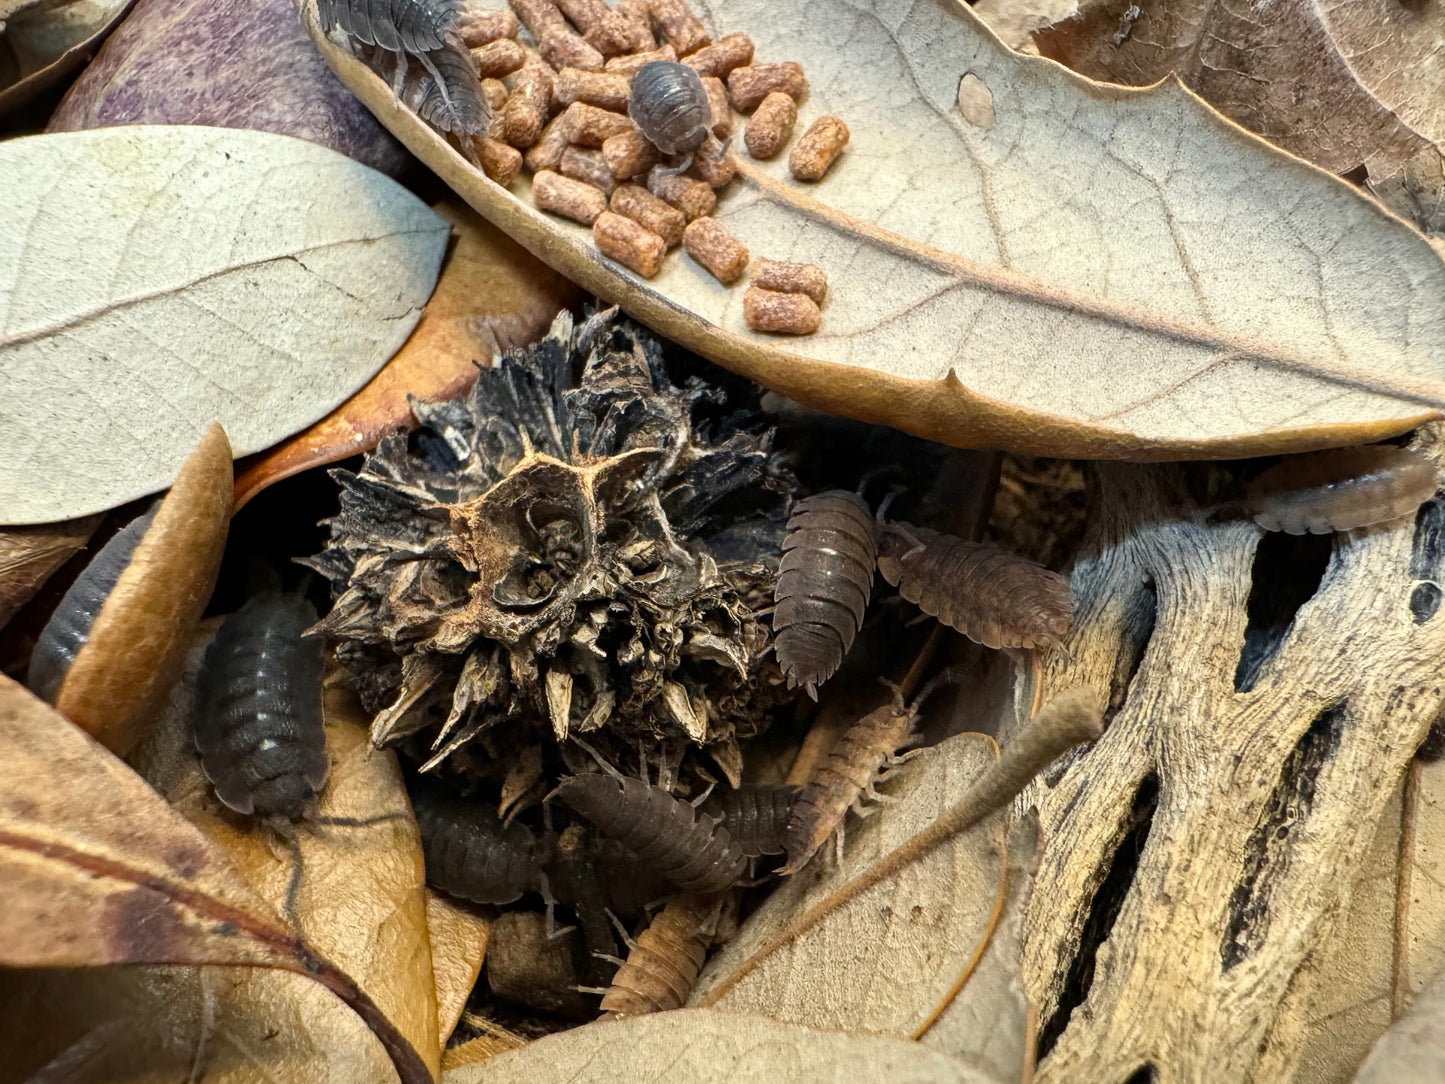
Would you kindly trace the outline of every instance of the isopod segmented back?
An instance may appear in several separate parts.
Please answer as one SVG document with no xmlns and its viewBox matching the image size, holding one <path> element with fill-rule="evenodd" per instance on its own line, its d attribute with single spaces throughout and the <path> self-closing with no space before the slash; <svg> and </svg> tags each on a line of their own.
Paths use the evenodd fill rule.
<svg viewBox="0 0 1445 1084">
<path fill-rule="evenodd" d="M 516 821 L 504 827 L 494 812 L 479 801 L 470 801 L 445 791 L 439 785 L 420 780 L 411 787 L 411 800 L 423 843 L 427 881 L 450 895 L 484 904 L 506 904 L 539 887 L 551 850 L 550 838 L 539 839 L 531 830 Z"/>
<path fill-rule="evenodd" d="M 644 65 L 633 78 L 627 113 L 647 139 L 665 154 L 674 155 L 694 152 L 706 141 L 712 119 L 710 102 L 700 77 L 694 69 L 681 63 L 666 61 L 653 61 Z"/>
<path fill-rule="evenodd" d="M 321 27 L 328 32 L 337 27 L 363 44 L 375 45 L 387 50 L 419 53 L 442 49 L 448 32 L 457 30 L 460 22 L 461 6 L 458 0 L 316 0 Z"/>
<path fill-rule="evenodd" d="M 1252 481 L 1244 503 L 1246 510 L 1263 529 L 1294 534 L 1322 534 L 1374 525 L 1410 515 L 1436 492 L 1436 476 L 1433 464 L 1417 453 L 1393 446 L 1377 445 L 1288 456 Z"/>
</svg>

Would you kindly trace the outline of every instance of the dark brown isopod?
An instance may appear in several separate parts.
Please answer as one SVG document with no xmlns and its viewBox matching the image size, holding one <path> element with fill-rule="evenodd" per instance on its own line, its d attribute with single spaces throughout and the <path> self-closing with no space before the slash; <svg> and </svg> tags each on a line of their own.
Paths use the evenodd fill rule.
<svg viewBox="0 0 1445 1084">
<path fill-rule="evenodd" d="M 783 838 L 794 804 L 801 788 L 786 784 L 745 784 L 737 788 L 717 789 L 701 806 L 701 813 L 714 817 L 729 833 L 745 855 L 752 857 L 784 853 Z"/>
<path fill-rule="evenodd" d="M 427 881 L 447 894 L 481 904 L 502 904 L 512 902 L 528 891 L 538 891 L 551 849 L 549 838 L 540 839 L 529 829 L 516 821 L 504 827 L 495 813 L 482 802 L 471 802 L 428 783 L 419 783 L 411 789 L 412 804 L 422 839 Z"/>
<path fill-rule="evenodd" d="M 875 524 L 868 506 L 854 493 L 835 489 L 799 501 L 789 519 L 775 592 L 776 606 L 773 618 L 776 656 L 791 689 L 802 685 L 815 700 L 816 687 L 834 674 L 861 627 L 871 591 L 877 545 Z"/>
<path fill-rule="evenodd" d="M 656 870 L 684 890 L 713 894 L 725 890 L 741 877 L 748 861 L 736 841 L 710 817 L 698 817 L 692 806 L 664 790 L 631 778 L 593 773 L 565 778 L 553 792 L 599 830 L 627 847 L 643 865 Z"/>
<path fill-rule="evenodd" d="M 26 682 L 31 691 L 48 702 L 53 702 L 76 655 L 86 643 L 95 620 L 154 518 L 158 504 L 115 534 L 89 563 L 68 589 L 39 636 L 30 660 Z"/>
<path fill-rule="evenodd" d="M 898 522 L 880 525 L 878 571 L 907 600 L 969 638 L 990 648 L 1011 647 L 1035 648 L 1053 645 L 1066 633 L 1073 619 L 1073 598 L 1067 580 L 1039 564 L 992 546 L 970 542 L 929 529 Z"/>
<path fill-rule="evenodd" d="M 1393 446 L 1377 445 L 1289 456 L 1251 482 L 1244 504 L 1246 510 L 1263 529 L 1291 534 L 1322 534 L 1374 525 L 1410 515 L 1436 492 L 1434 465 L 1417 453 Z"/>
<path fill-rule="evenodd" d="M 634 76 L 628 107 L 628 115 L 647 139 L 667 155 L 689 154 L 699 148 L 707 137 L 712 120 L 709 99 L 700 77 L 694 69 L 678 62 L 654 61 L 643 66 Z"/>
<path fill-rule="evenodd" d="M 197 681 L 195 740 L 204 770 L 222 804 L 240 813 L 257 815 L 280 827 L 309 813 L 325 782 L 328 767 L 321 699 L 323 643 L 302 635 L 317 620 L 314 609 L 301 597 L 267 592 L 253 598 L 224 622 L 206 653 Z"/>
</svg>

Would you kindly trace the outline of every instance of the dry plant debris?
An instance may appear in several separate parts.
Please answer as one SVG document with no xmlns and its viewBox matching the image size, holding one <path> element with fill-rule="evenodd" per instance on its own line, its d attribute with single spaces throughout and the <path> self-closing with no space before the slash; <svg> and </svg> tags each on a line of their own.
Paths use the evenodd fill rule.
<svg viewBox="0 0 1445 1084">
<path fill-rule="evenodd" d="M 71 3 L 31 5 L 9 14 L 0 14 L 0 115 L 22 106 L 37 95 L 80 69 L 131 7 L 134 0 L 82 0 Z"/>
</svg>

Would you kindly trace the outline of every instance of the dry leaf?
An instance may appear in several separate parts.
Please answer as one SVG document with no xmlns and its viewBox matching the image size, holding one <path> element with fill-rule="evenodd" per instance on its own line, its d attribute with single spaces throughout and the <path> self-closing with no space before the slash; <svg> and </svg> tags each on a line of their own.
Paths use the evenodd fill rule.
<svg viewBox="0 0 1445 1084">
<path fill-rule="evenodd" d="M 0 52 L 7 51 L 14 65 L 15 80 L 0 90 L 0 116 L 22 105 L 40 92 L 74 73 L 92 56 L 106 36 L 125 14 L 135 0 L 72 0 L 65 4 L 35 8 L 5 20 L 0 38 Z"/>
<path fill-rule="evenodd" d="M 478 1020 L 478 1024 L 487 1026 L 482 1034 L 444 1052 L 442 1061 L 443 1069 L 443 1080 L 448 1079 L 452 1071 L 479 1064 L 498 1055 L 528 1045 L 526 1040 L 488 1021 Z"/>
<path fill-rule="evenodd" d="M 19 685 L 0 676 L 0 748 L 7 768 L 0 789 L 0 882 L 6 885 L 5 907 L 0 910 L 0 966 L 92 969 L 98 964 L 241 964 L 282 969 L 313 979 L 346 1002 L 384 1044 L 405 1084 L 428 1080 L 427 1065 L 354 981 L 290 932 L 213 843 L 157 795 L 140 777 Z"/>
<path fill-rule="evenodd" d="M 439 1040 L 444 1047 L 456 1027 L 480 973 L 494 919 L 428 888 L 426 895 L 426 915 L 435 985 Z"/>
<path fill-rule="evenodd" d="M 94 515 L 64 522 L 0 530 L 0 627 L 4 626 L 20 607 L 31 598 L 54 572 L 84 546 L 100 522 L 100 515 Z"/>
<path fill-rule="evenodd" d="M 527 345 L 543 335 L 559 310 L 580 300 L 575 288 L 457 200 L 437 204 L 434 210 L 455 227 L 459 236 L 447 259 L 426 311 L 405 345 L 367 385 L 325 419 L 275 449 L 252 458 L 241 467 L 236 488 L 237 509 L 264 487 L 303 470 L 372 449 L 385 432 L 414 424 L 407 396 L 428 400 L 448 399 L 464 392 L 475 380 L 477 368 L 510 348 Z"/>
<path fill-rule="evenodd" d="M 188 457 L 130 560 L 96 615 L 85 640 L 66 673 L 54 700 L 57 710 L 121 756 L 125 755 L 140 737 L 181 672 L 197 623 L 214 587 L 229 527 L 233 461 L 225 432 L 214 422 Z"/>
<path fill-rule="evenodd" d="M 0 522 L 48 522 L 114 506 L 166 485 L 206 424 L 221 420 L 238 456 L 258 450 L 322 416 L 364 383 L 405 340 L 434 284 L 449 227 L 396 183 L 331 151 L 285 137 L 230 129 L 133 127 L 16 139 L 0 144 L 0 175 L 16 226 L 0 236 L 0 310 L 7 314 L 0 340 L 0 389 L 8 421 L 0 430 Z"/>
<path fill-rule="evenodd" d="M 946 999 L 958 978 L 973 967 L 993 932 L 1003 896 L 1005 851 L 1001 813 L 993 816 L 875 886 L 810 922 L 812 914 L 856 878 L 939 818 L 998 755 L 993 740 L 978 734 L 962 734 L 926 751 L 900 770 L 898 781 L 883 790 L 898 798 L 864 820 L 849 817 L 844 862 L 835 868 L 826 847 L 810 866 L 778 887 L 704 969 L 689 1004 L 760 1015 L 813 1027 L 910 1037 Z M 808 922 L 800 933 L 793 924 Z"/>
<path fill-rule="evenodd" d="M 311 0 L 303 16 L 327 61 L 390 129 L 486 217 L 565 274 L 677 341 L 795 400 L 956 444 L 1075 456 L 1245 455 L 1363 441 L 1405 431 L 1444 407 L 1445 265 L 1422 238 L 1342 182 L 1270 148 L 1224 121 L 1176 83 L 1136 92 L 1089 83 L 1051 63 L 1011 53 L 955 0 L 901 5 L 843 0 L 781 5 L 764 0 L 723 0 L 695 5 L 718 31 L 747 31 L 759 58 L 800 61 L 812 87 L 799 123 L 830 112 L 847 120 L 853 141 L 822 184 L 800 187 L 782 164 L 737 158 L 742 180 L 723 197 L 716 216 L 758 257 L 806 259 L 823 265 L 831 286 L 820 334 L 785 342 L 745 330 L 741 290 L 727 290 L 684 257 L 669 258 L 657 278 L 645 282 L 599 256 L 589 230 L 534 210 L 525 178 L 503 191 L 394 100 L 388 84 L 320 34 Z M 964 75 L 969 118 L 957 105 Z"/>
<path fill-rule="evenodd" d="M 250 0 L 243 6 L 206 0 L 137 0 L 134 9 L 72 86 L 51 117 L 47 131 L 58 132 L 137 124 L 189 124 L 251 129 L 293 136 L 326 146 L 392 176 L 401 176 L 415 161 L 338 80 L 319 57 L 297 21 L 292 0 Z"/>
<path fill-rule="evenodd" d="M 807 1084 L 817 1081 L 886 1081 L 890 1084 L 997 1084 L 996 1080 L 918 1044 L 896 1039 L 856 1036 L 813 1030 L 759 1017 L 709 1010 L 687 1009 L 589 1025 L 539 1039 L 516 1051 L 501 1054 L 445 1073 L 444 1084 L 608 1084 L 622 1080 L 632 1084 Z"/>
<path fill-rule="evenodd" d="M 1421 995 L 1409 1013 L 1397 1023 L 1377 1042 L 1353 1079 L 1356 1084 L 1399 1084 L 1403 1082 L 1421 1082 L 1445 1079 L 1445 975 L 1440 975 Z"/>
</svg>

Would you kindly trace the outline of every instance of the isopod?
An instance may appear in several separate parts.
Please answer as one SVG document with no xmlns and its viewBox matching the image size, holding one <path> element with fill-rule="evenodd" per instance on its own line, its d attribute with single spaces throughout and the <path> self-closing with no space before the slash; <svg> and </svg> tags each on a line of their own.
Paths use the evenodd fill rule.
<svg viewBox="0 0 1445 1084">
<path fill-rule="evenodd" d="M 539 838 L 523 824 L 513 822 L 505 826 L 491 809 L 478 802 L 470 802 L 429 783 L 418 782 L 411 789 L 413 809 L 422 838 L 425 869 L 428 882 L 449 895 L 483 904 L 506 904 L 542 887 L 544 870 L 552 855 L 552 839 L 547 836 Z"/>
<path fill-rule="evenodd" d="M 697 71 L 679 62 L 654 61 L 643 66 L 634 77 L 628 105 L 628 115 L 647 139 L 668 156 L 689 155 L 700 147 L 707 138 L 712 120 L 708 95 Z"/>
<path fill-rule="evenodd" d="M 861 627 L 870 596 L 877 551 L 876 529 L 869 507 L 854 493 L 835 489 L 799 501 L 788 521 L 775 593 L 776 607 L 773 617 L 776 656 L 791 689 L 802 685 L 816 701 L 816 687 L 834 674 Z"/>
<path fill-rule="evenodd" d="M 1288 456 L 1252 481 L 1243 504 L 1247 513 L 1265 530 L 1296 534 L 1322 534 L 1374 525 L 1409 515 L 1435 494 L 1436 486 L 1434 465 L 1417 453 L 1390 445 L 1376 445 Z"/>
<path fill-rule="evenodd" d="M 783 835 L 800 790 L 797 786 L 785 784 L 745 784 L 739 787 L 716 790 L 700 807 L 703 814 L 714 817 L 729 833 L 745 855 L 752 857 L 784 853 Z"/>
<path fill-rule="evenodd" d="M 693 807 L 665 790 L 628 777 L 591 773 L 565 778 L 552 793 L 592 823 L 599 831 L 625 845 L 644 865 L 654 869 L 685 891 L 717 894 L 741 878 L 748 860 L 731 836 L 709 816 L 698 817 Z"/>
<path fill-rule="evenodd" d="M 309 812 L 327 779 L 328 767 L 321 699 L 323 643 L 302 635 L 317 619 L 314 609 L 302 597 L 269 592 L 255 596 L 224 622 L 206 652 L 198 677 L 194 735 L 204 772 L 213 785 L 218 799 L 233 811 L 266 819 L 280 830 Z"/>
<path fill-rule="evenodd" d="M 948 534 L 900 522 L 880 523 L 878 569 L 888 583 L 899 588 L 901 596 L 970 639 L 991 648 L 1010 647 L 1035 648 L 1053 645 L 1067 632 L 1073 617 L 1072 594 L 1065 578 L 1032 561 L 993 546 L 969 542 Z"/>
<path fill-rule="evenodd" d="M 605 1017 L 653 1013 L 682 1007 L 694 986 L 712 940 L 722 901 L 695 896 L 682 896 L 670 902 L 629 947 L 629 953 L 603 997 L 600 1007 Z"/>
<path fill-rule="evenodd" d="M 29 662 L 26 684 L 40 698 L 53 703 L 71 665 L 88 638 L 95 620 L 154 518 L 158 504 L 116 533 L 99 551 L 68 589 L 41 632 Z"/>
</svg>

